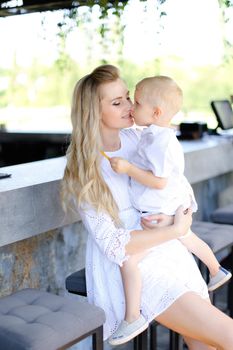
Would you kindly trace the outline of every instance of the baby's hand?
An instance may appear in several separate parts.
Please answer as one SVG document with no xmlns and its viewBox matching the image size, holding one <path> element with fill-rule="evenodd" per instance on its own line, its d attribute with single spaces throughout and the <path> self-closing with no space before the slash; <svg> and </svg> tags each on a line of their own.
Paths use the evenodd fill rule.
<svg viewBox="0 0 233 350">
<path fill-rule="evenodd" d="M 189 208 L 185 210 L 184 209 L 181 205 L 176 211 L 174 219 L 174 223 L 178 228 L 178 232 L 180 232 L 180 236 L 184 236 L 188 231 L 189 230 L 192 223 L 192 212 L 191 208 Z"/>
<path fill-rule="evenodd" d="M 114 171 L 119 174 L 123 174 L 128 172 L 129 171 L 130 163 L 126 160 L 122 158 L 118 157 L 113 157 L 109 159 L 111 166 Z"/>
</svg>

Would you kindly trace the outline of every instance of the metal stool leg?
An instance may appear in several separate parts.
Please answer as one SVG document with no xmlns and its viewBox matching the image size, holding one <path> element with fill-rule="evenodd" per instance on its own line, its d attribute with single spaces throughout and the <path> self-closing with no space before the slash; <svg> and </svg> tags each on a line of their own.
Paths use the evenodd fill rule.
<svg viewBox="0 0 233 350">
<path fill-rule="evenodd" d="M 148 346 L 148 330 L 149 328 L 147 329 L 143 332 L 138 335 L 138 336 L 134 338 L 134 350 L 147 350 Z"/>
<path fill-rule="evenodd" d="M 96 331 L 92 336 L 92 342 L 93 350 L 103 350 L 103 327 L 99 327 Z"/>
<path fill-rule="evenodd" d="M 148 346 L 148 329 L 150 328 L 147 329 L 139 335 L 139 349 L 142 350 L 146 350 Z"/>
<path fill-rule="evenodd" d="M 227 301 L 229 313 L 230 317 L 233 317 L 233 278 L 231 278 L 228 285 L 228 290 Z M 229 268 L 233 274 L 233 248 L 231 248 L 231 252 L 229 256 Z"/>
<path fill-rule="evenodd" d="M 170 350 L 182 350 L 183 348 L 183 340 L 181 336 L 177 333 L 173 331 L 170 330 Z"/>
<path fill-rule="evenodd" d="M 157 347 L 157 326 L 156 321 L 154 322 L 152 322 L 149 327 L 150 331 L 150 345 L 149 349 L 152 350 L 158 350 L 156 349 Z"/>
<path fill-rule="evenodd" d="M 134 343 L 133 348 L 134 350 L 138 350 L 138 337 L 135 337 L 133 340 L 133 345 Z"/>
</svg>

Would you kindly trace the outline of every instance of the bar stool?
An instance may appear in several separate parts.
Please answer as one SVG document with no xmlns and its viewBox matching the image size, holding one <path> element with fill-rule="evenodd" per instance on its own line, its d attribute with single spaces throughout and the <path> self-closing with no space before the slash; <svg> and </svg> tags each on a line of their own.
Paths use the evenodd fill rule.
<svg viewBox="0 0 233 350">
<path fill-rule="evenodd" d="M 65 283 L 66 289 L 71 293 L 82 296 L 87 296 L 86 283 L 85 270 L 84 268 L 80 270 L 73 273 L 66 278 Z M 147 349 L 148 343 L 148 334 L 146 329 L 144 332 L 143 332 L 138 336 L 134 338 L 134 350 L 140 350 Z"/>
<path fill-rule="evenodd" d="M 194 221 L 192 226 L 192 230 L 202 239 L 208 244 L 215 254 L 228 250 L 228 266 L 229 270 L 233 271 L 233 226 L 224 224 L 209 222 L 204 222 Z M 233 283 L 232 278 L 228 285 L 228 300 L 227 305 L 229 313 L 232 318 L 233 315 L 233 301 L 231 296 L 233 295 Z M 204 264 L 200 263 L 200 267 L 202 272 L 207 270 Z M 211 293 L 213 304 L 214 302 L 214 294 L 216 293 Z"/>
<path fill-rule="evenodd" d="M 210 222 L 196 221 L 194 221 L 192 225 L 192 230 L 202 239 L 209 245 L 215 254 L 227 248 L 232 248 L 233 244 L 233 226 L 229 225 Z"/>
<path fill-rule="evenodd" d="M 68 348 L 77 343 L 88 336 L 92 336 L 93 346 L 93 350 L 103 350 L 103 324 L 105 321 L 105 316 L 104 311 L 100 308 L 85 302 L 78 302 L 59 296 L 36 289 L 24 289 L 10 295 L 0 298 L 0 348 L 4 350 L 63 350 Z"/>
<path fill-rule="evenodd" d="M 158 323 L 155 321 L 150 324 L 149 328 L 134 338 L 134 350 L 144 350 L 148 349 L 148 345 L 150 350 L 156 350 L 157 346 L 156 342 L 157 334 L 156 330 Z M 71 293 L 83 296 L 87 296 L 86 286 L 85 269 L 80 270 L 75 272 L 68 276 L 65 281 L 66 289 Z M 169 330 L 170 338 L 170 343 L 169 350 L 181 350 L 181 344 L 182 340 L 178 333 Z"/>
<path fill-rule="evenodd" d="M 232 204 L 225 206 L 221 208 L 216 209 L 211 215 L 211 220 L 212 218 L 213 222 L 225 224 L 228 224 L 233 225 L 233 204 Z"/>
<path fill-rule="evenodd" d="M 229 205 L 216 209 L 211 215 L 211 219 L 216 223 L 224 224 L 233 225 L 233 204 L 229 204 Z M 228 285 L 227 294 L 228 292 L 228 306 L 229 312 L 231 317 L 233 317 L 233 280 L 231 279 Z M 231 251 L 229 255 L 224 259 L 224 263 L 225 263 L 227 268 L 229 268 L 233 273 L 233 249 L 231 249 Z"/>
</svg>

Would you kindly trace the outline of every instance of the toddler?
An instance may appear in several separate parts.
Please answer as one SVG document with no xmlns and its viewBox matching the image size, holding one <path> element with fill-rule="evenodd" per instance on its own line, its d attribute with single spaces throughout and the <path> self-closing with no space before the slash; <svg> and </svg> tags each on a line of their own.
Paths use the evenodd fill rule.
<svg viewBox="0 0 233 350">
<path fill-rule="evenodd" d="M 131 163 L 121 158 L 115 157 L 109 159 L 113 170 L 119 173 L 127 173 L 131 179 L 131 199 L 134 207 L 144 216 L 156 213 L 162 213 L 173 216 L 177 208 L 181 205 L 185 208 L 191 207 L 193 211 L 197 211 L 197 206 L 192 189 L 184 175 L 184 157 L 182 148 L 176 137 L 175 132 L 170 126 L 172 118 L 181 109 L 183 97 L 182 90 L 171 78 L 164 76 L 157 76 L 144 79 L 137 84 L 134 97 L 134 104 L 132 112 L 135 122 L 139 126 L 146 126 L 142 133 L 135 156 Z M 144 330 L 149 324 L 140 312 L 141 278 L 138 263 L 148 252 L 144 254 L 131 256 L 123 265 L 121 270 L 124 287 L 126 304 L 125 318 L 109 340 L 110 345 L 118 345 L 128 341 Z M 208 291 L 213 291 L 231 278 L 231 273 L 222 267 L 220 265 L 209 246 L 190 230 L 185 236 L 180 237 L 181 242 L 208 267 L 210 274 L 210 280 L 208 286 Z"/>
</svg>

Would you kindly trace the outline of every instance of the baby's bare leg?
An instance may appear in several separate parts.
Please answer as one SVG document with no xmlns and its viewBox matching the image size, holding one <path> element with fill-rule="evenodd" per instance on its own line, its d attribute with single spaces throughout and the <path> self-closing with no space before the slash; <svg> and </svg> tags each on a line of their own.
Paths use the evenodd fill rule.
<svg viewBox="0 0 233 350">
<path fill-rule="evenodd" d="M 220 265 L 214 254 L 209 246 L 195 234 L 191 231 L 187 236 L 183 236 L 180 240 L 187 248 L 187 249 L 199 258 L 208 268 L 211 276 L 215 276 L 218 273 Z"/>
<path fill-rule="evenodd" d="M 121 271 L 124 288 L 126 306 L 125 313 L 125 320 L 130 323 L 134 321 L 139 318 L 140 314 L 141 291 L 142 287 L 142 283 L 141 278 L 140 271 L 138 267 L 138 264 L 141 260 L 147 254 L 146 252 L 139 254 L 131 255 L 129 259 L 123 263 L 123 266 L 121 267 Z"/>
</svg>

